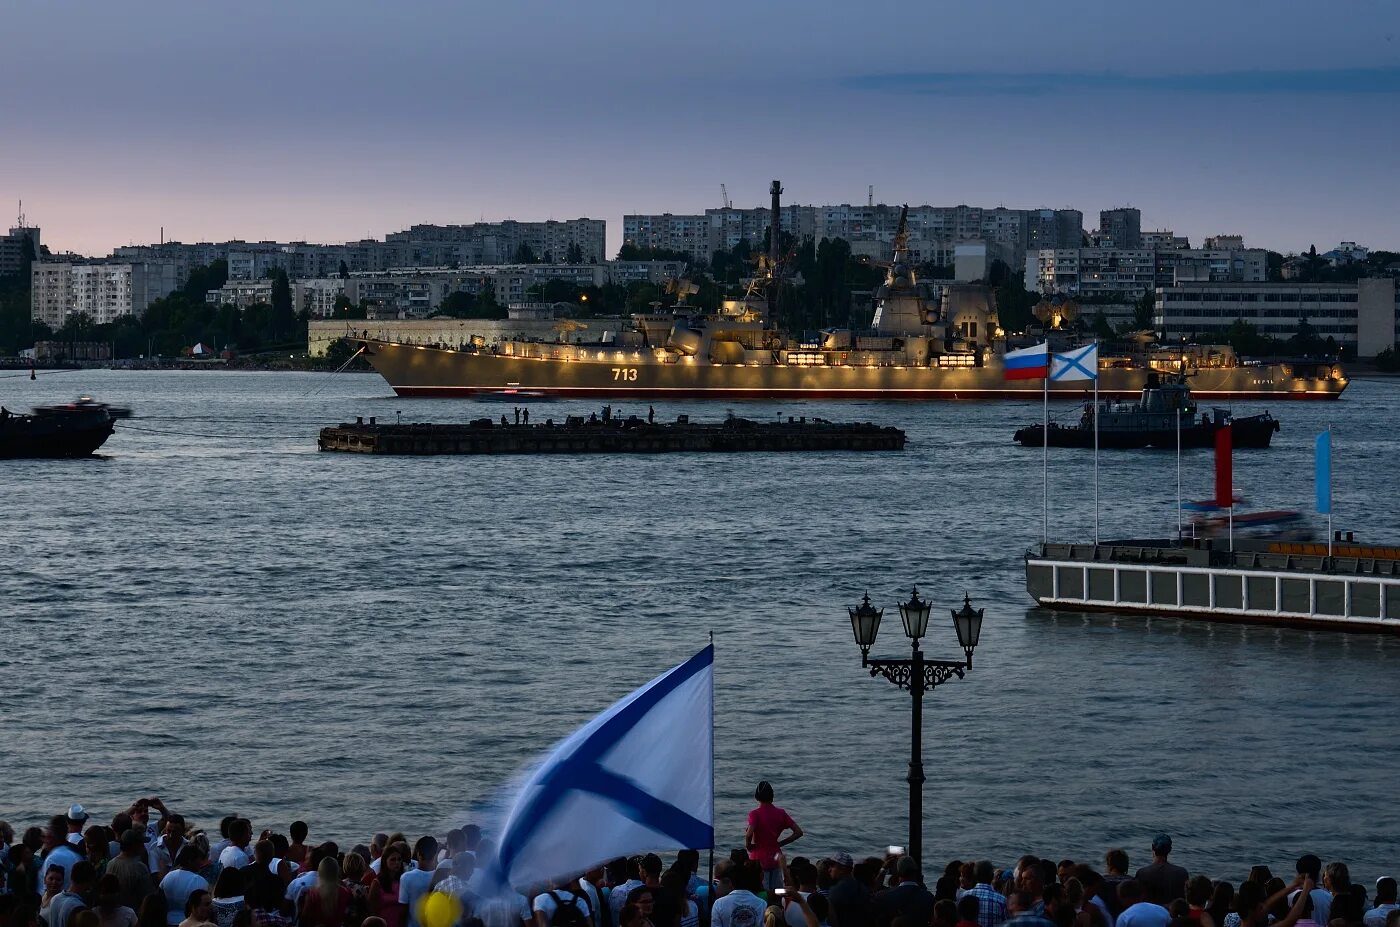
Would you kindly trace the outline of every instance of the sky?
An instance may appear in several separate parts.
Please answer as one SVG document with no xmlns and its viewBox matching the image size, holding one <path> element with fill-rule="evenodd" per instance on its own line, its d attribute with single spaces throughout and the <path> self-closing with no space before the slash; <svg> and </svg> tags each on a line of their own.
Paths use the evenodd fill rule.
<svg viewBox="0 0 1400 927">
<path fill-rule="evenodd" d="M 974 2 L 672 2 L 508 0 L 497 2 L 187 0 L 119 3 L 7 0 L 0 35 L 0 224 L 8 226 L 19 202 L 50 248 L 102 255 L 117 245 L 166 239 L 341 241 L 380 236 L 419 223 L 589 217 L 606 219 L 615 249 L 624 212 L 696 212 L 721 205 L 721 182 L 737 206 L 765 206 L 768 181 L 782 179 L 789 203 L 864 202 L 871 184 L 878 203 L 1080 208 L 1092 227 L 1100 209 L 1129 204 L 1142 209 L 1143 227 L 1189 235 L 1244 234 L 1247 244 L 1285 251 L 1331 247 L 1343 239 L 1400 251 L 1400 3 L 1393 0 L 1180 0 L 1174 3 L 1005 0 Z"/>
</svg>

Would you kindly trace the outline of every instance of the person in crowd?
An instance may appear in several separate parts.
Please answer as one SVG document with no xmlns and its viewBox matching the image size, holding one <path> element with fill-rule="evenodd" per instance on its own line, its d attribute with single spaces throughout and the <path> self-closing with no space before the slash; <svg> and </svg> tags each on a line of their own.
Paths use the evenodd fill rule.
<svg viewBox="0 0 1400 927">
<path fill-rule="evenodd" d="M 1135 878 L 1142 888 L 1147 901 L 1164 907 L 1174 900 L 1184 898 L 1189 874 L 1186 869 L 1171 863 L 1168 858 L 1173 848 L 1172 840 L 1166 833 L 1156 835 L 1151 844 L 1153 863 L 1139 869 Z"/>
<path fill-rule="evenodd" d="M 399 894 L 399 902 L 406 907 L 407 927 L 420 927 L 417 915 L 418 903 L 430 890 L 437 863 L 438 845 L 436 838 L 426 835 L 419 838 L 414 847 L 414 859 L 416 867 L 405 871 L 400 881 Z"/>
<path fill-rule="evenodd" d="M 980 903 L 977 897 L 970 894 L 970 889 L 963 893 L 956 903 L 958 919 L 955 927 L 980 927 Z"/>
<path fill-rule="evenodd" d="M 324 853 L 315 870 L 316 879 L 313 887 L 302 893 L 298 906 L 298 927 L 341 927 L 346 924 L 352 901 L 351 892 L 343 886 L 341 868 L 334 853 Z"/>
<path fill-rule="evenodd" d="M 1008 917 L 1006 897 L 994 887 L 993 883 L 996 877 L 996 872 L 992 863 L 986 859 L 976 862 L 975 871 L 975 886 L 964 894 L 976 898 L 979 904 L 979 914 L 978 919 L 980 927 L 999 927 Z"/>
<path fill-rule="evenodd" d="M 620 909 L 618 927 L 643 927 L 644 923 L 643 915 L 638 907 L 634 905 L 625 905 Z"/>
<path fill-rule="evenodd" d="M 285 889 L 279 878 L 264 867 L 248 867 L 253 869 L 245 884 L 245 910 L 250 910 L 256 922 L 262 927 L 291 927 L 292 921 L 284 893 Z M 258 844 L 267 843 L 260 840 Z"/>
<path fill-rule="evenodd" d="M 910 924 L 923 925 L 930 923 L 936 899 L 922 884 L 922 874 L 918 864 L 912 857 L 900 855 L 897 860 L 895 868 L 898 881 L 896 886 L 877 893 L 872 900 L 872 908 L 875 927 L 888 927 L 896 917 L 904 917 Z"/>
<path fill-rule="evenodd" d="M 1031 891 L 1019 887 L 1007 897 L 1008 918 L 1004 923 L 1010 927 L 1058 927 L 1055 923 L 1045 916 L 1045 904 L 1042 898 Z M 1022 870 L 1021 881 L 1025 882 L 1029 879 L 1034 867 Z M 1034 880 L 1039 883 L 1039 873 L 1035 871 Z"/>
<path fill-rule="evenodd" d="M 63 870 L 56 866 L 44 871 L 42 876 L 43 882 L 39 911 L 41 919 L 46 923 L 50 905 L 57 897 L 65 891 Z"/>
<path fill-rule="evenodd" d="M 214 884 L 211 902 L 214 920 L 218 927 L 231 927 L 235 917 L 245 906 L 245 897 L 244 888 L 245 876 L 243 870 L 235 868 L 223 868 L 219 873 Z"/>
<path fill-rule="evenodd" d="M 342 871 L 342 884 L 350 893 L 350 903 L 346 920 L 348 925 L 359 925 L 366 918 L 368 903 L 368 888 L 365 883 L 365 877 L 369 871 L 366 856 L 353 852 L 346 855 Z M 457 866 L 454 860 L 454 871 Z"/>
<path fill-rule="evenodd" d="M 621 907 L 626 904 L 630 892 L 644 884 L 641 875 L 641 859 L 633 858 L 616 860 L 610 868 L 615 874 L 626 874 L 622 882 L 613 881 L 609 899 L 610 912 L 614 923 L 620 922 Z"/>
<path fill-rule="evenodd" d="M 1248 875 L 1246 881 L 1255 882 L 1262 886 L 1267 884 L 1273 877 L 1269 866 L 1265 865 L 1253 865 Z"/>
<path fill-rule="evenodd" d="M 855 875 L 855 863 L 848 853 L 839 853 L 833 857 L 831 871 L 832 884 L 827 894 L 833 924 L 837 927 L 870 927 L 868 915 L 870 892 Z"/>
<path fill-rule="evenodd" d="M 184 845 L 179 850 L 175 859 L 175 865 L 160 881 L 160 889 L 167 899 L 167 923 L 172 927 L 176 927 L 187 917 L 186 904 L 191 894 L 198 889 L 208 892 L 210 885 L 197 871 L 202 862 L 198 851 L 194 846 Z"/>
<path fill-rule="evenodd" d="M 935 900 L 954 899 L 958 892 L 961 873 L 963 864 L 961 860 L 954 859 L 945 866 L 943 873 L 937 881 L 933 893 Z"/>
<path fill-rule="evenodd" d="M 803 832 L 787 811 L 774 805 L 774 791 L 772 785 L 765 780 L 760 782 L 755 790 L 754 796 L 759 805 L 749 812 L 745 834 L 745 846 L 751 860 L 758 862 L 762 869 L 764 891 L 782 887 L 780 865 L 778 856 L 781 849 L 802 837 Z"/>
<path fill-rule="evenodd" d="M 67 833 L 65 838 L 67 842 L 75 846 L 81 846 L 83 842 L 83 831 L 90 816 L 82 805 L 76 803 L 70 806 L 67 816 Z"/>
<path fill-rule="evenodd" d="M 670 897 L 678 900 L 675 923 L 677 927 L 698 927 L 700 914 L 698 902 L 689 889 L 690 873 L 688 863 L 678 858 L 675 864 L 668 868 L 660 879 L 660 888 Z M 789 920 L 789 927 L 803 927 L 803 925 L 792 925 Z"/>
<path fill-rule="evenodd" d="M 70 927 L 70 920 L 77 911 L 88 909 L 96 901 L 97 875 L 95 867 L 86 860 L 79 860 L 70 871 L 68 888 L 51 899 L 45 918 L 47 927 Z"/>
<path fill-rule="evenodd" d="M 1188 906 L 1187 918 L 1200 927 L 1223 927 L 1215 922 L 1207 910 L 1207 906 L 1211 899 L 1213 892 L 1213 884 L 1208 877 L 1199 875 L 1189 879 L 1186 887 L 1185 896 Z"/>
<path fill-rule="evenodd" d="M 177 860 L 180 852 L 186 844 L 186 824 L 182 815 L 171 813 L 163 816 L 163 831 L 157 840 L 150 844 L 148 848 L 149 864 L 153 877 L 160 881 L 164 879 L 165 875 L 178 865 Z M 179 909 L 183 910 L 183 902 Z"/>
<path fill-rule="evenodd" d="M 228 844 L 219 852 L 218 861 L 223 868 L 241 869 L 253 862 L 249 847 L 252 836 L 252 824 L 248 819 L 237 818 L 228 825 Z"/>
<path fill-rule="evenodd" d="M 310 849 L 305 843 L 309 830 L 308 825 L 303 821 L 293 821 L 289 828 L 290 842 L 284 856 L 288 861 L 296 865 L 299 869 L 314 868 L 308 865 L 310 858 Z"/>
<path fill-rule="evenodd" d="M 531 907 L 536 927 L 590 927 L 594 924 L 587 897 L 579 886 L 577 880 L 555 882 L 549 889 L 534 898 Z M 645 886 L 640 886 L 632 892 L 645 894 L 649 908 L 651 890 Z M 648 909 L 637 903 L 638 908 L 644 912 Z"/>
<path fill-rule="evenodd" d="M 960 867 L 958 881 L 958 886 L 955 896 L 955 900 L 960 900 L 962 896 L 976 886 L 976 863 L 972 861 L 964 861 Z"/>
<path fill-rule="evenodd" d="M 1305 854 L 1297 860 L 1295 865 L 1296 881 L 1300 879 L 1305 880 L 1315 886 L 1311 889 L 1312 901 L 1311 909 L 1303 916 L 1305 921 L 1310 919 L 1316 923 L 1326 925 L 1330 923 L 1330 913 L 1332 898 L 1331 893 L 1321 886 L 1322 863 L 1320 858 L 1313 854 Z M 1290 895 L 1285 902 L 1275 902 L 1280 905 L 1291 905 L 1295 899 Z"/>
<path fill-rule="evenodd" d="M 99 879 L 104 872 L 110 857 L 110 842 L 108 832 L 104 825 L 93 825 L 83 834 L 81 849 L 87 861 L 91 863 L 98 874 Z"/>
<path fill-rule="evenodd" d="M 99 919 L 99 927 L 136 927 L 137 918 L 135 910 L 131 907 L 122 903 L 123 890 L 120 880 L 115 876 L 109 873 L 101 876 L 98 882 L 95 908 Z"/>
<path fill-rule="evenodd" d="M 1386 922 L 1390 912 L 1397 910 L 1400 906 L 1397 902 L 1397 880 L 1390 877 L 1382 877 L 1376 881 L 1375 896 L 1375 906 L 1365 913 L 1363 919 L 1364 927 L 1386 927 Z"/>
<path fill-rule="evenodd" d="M 940 899 L 935 902 L 931 918 L 932 927 L 956 927 L 958 916 L 956 903 L 950 899 Z"/>
<path fill-rule="evenodd" d="M 167 914 L 168 904 L 164 893 L 156 889 L 143 898 L 137 910 L 137 919 L 138 927 L 167 927 Z"/>
<path fill-rule="evenodd" d="M 67 842 L 69 820 L 66 815 L 54 815 L 44 833 L 44 854 L 39 869 L 39 878 L 42 883 L 48 870 L 56 868 L 62 872 L 62 889 L 68 888 L 70 871 L 75 864 L 84 858 L 78 847 Z"/>
<path fill-rule="evenodd" d="M 1363 924 L 1366 907 L 1364 898 L 1358 896 L 1353 890 L 1349 868 L 1345 863 L 1337 861 L 1327 864 L 1323 872 L 1323 886 L 1332 899 L 1328 909 L 1328 923 L 1337 920 L 1345 921 L 1348 925 Z"/>
<path fill-rule="evenodd" d="M 1227 927 L 1226 922 L 1228 916 L 1234 911 L 1234 886 L 1228 881 L 1221 880 L 1214 883 L 1210 900 L 1206 907 L 1206 912 L 1216 927 Z"/>
<path fill-rule="evenodd" d="M 143 833 L 134 828 L 129 828 L 121 835 L 119 855 L 107 863 L 106 874 L 114 876 L 120 884 L 120 904 L 138 911 L 145 897 L 156 890 L 156 884 L 150 872 Z"/>
<path fill-rule="evenodd" d="M 1166 927 L 1172 922 L 1172 916 L 1166 907 L 1146 898 L 1142 884 L 1135 880 L 1129 880 L 1119 884 L 1117 888 L 1118 897 L 1123 909 L 1116 919 L 1116 927 Z"/>
<path fill-rule="evenodd" d="M 628 893 L 628 904 L 635 905 L 642 913 L 644 927 L 659 927 L 654 919 L 655 911 L 655 891 L 649 886 L 644 884 Z"/>
<path fill-rule="evenodd" d="M 211 858 L 218 861 L 224 849 L 231 845 L 230 835 L 229 833 L 231 824 L 238 819 L 238 815 L 225 815 L 220 822 L 219 829 L 220 839 L 211 846 L 210 852 Z"/>
<path fill-rule="evenodd" d="M 655 927 L 675 927 L 681 908 L 682 897 L 674 896 L 661 887 L 661 876 L 663 872 L 663 862 L 656 853 L 648 853 L 642 859 L 640 868 L 644 885 L 651 890 L 652 902 L 652 910 L 644 912 Z"/>
<path fill-rule="evenodd" d="M 387 846 L 380 859 L 381 866 L 379 872 L 374 876 L 369 888 L 367 909 L 370 916 L 382 919 L 387 927 L 404 927 L 404 905 L 399 901 L 401 880 L 405 863 L 404 845 L 396 843 Z"/>
<path fill-rule="evenodd" d="M 711 913 L 714 927 L 758 927 L 763 921 L 767 905 L 755 893 L 761 889 L 765 877 L 758 861 L 749 860 L 734 868 L 730 875 L 734 889 L 716 901 Z"/>
<path fill-rule="evenodd" d="M 212 895 L 207 889 L 196 889 L 189 894 L 185 904 L 185 916 L 178 927 L 217 927 L 213 922 Z"/>
</svg>

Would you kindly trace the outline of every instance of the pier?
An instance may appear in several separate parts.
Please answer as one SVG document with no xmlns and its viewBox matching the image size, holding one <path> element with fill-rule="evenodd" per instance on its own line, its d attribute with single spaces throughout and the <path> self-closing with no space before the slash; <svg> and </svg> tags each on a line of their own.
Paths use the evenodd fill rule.
<svg viewBox="0 0 1400 927">
<path fill-rule="evenodd" d="M 656 423 L 637 417 L 619 418 L 607 415 L 589 417 L 569 416 L 561 423 L 503 424 L 484 417 L 465 424 L 381 423 L 372 418 L 321 429 L 318 444 L 321 451 L 387 455 L 568 454 L 605 453 L 876 451 L 902 451 L 907 437 L 901 429 L 867 423 L 842 424 L 806 417 L 775 422 L 760 422 L 734 417 L 719 423 L 696 423 L 683 416 L 673 423 Z"/>
</svg>

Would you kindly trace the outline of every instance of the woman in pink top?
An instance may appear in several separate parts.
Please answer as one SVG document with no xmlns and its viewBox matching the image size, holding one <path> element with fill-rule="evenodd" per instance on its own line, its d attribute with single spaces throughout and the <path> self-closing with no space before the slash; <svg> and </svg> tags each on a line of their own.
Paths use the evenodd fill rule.
<svg viewBox="0 0 1400 927">
<path fill-rule="evenodd" d="M 782 887 L 783 879 L 780 849 L 803 836 L 803 831 L 785 810 L 774 805 L 774 793 L 770 782 L 761 781 L 756 788 L 755 798 L 760 805 L 748 813 L 745 843 L 750 859 L 758 862 L 763 870 L 765 891 Z M 784 831 L 791 831 L 787 836 L 783 836 Z"/>
</svg>

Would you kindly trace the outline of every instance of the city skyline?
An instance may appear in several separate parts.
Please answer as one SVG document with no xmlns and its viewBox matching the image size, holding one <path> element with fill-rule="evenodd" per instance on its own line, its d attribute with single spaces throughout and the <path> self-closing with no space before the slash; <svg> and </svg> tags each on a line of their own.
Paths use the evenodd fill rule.
<svg viewBox="0 0 1400 927">
<path fill-rule="evenodd" d="M 696 213 L 719 206 L 721 182 L 737 206 L 763 206 L 768 180 L 782 178 L 789 204 L 864 203 L 871 183 L 878 203 L 1079 208 L 1090 227 L 1099 210 L 1128 204 L 1142 209 L 1144 228 L 1169 228 L 1194 240 L 1234 232 L 1254 246 L 1288 252 L 1350 240 L 1394 248 L 1388 205 L 1400 198 L 1400 178 L 1387 161 L 1400 136 L 1393 118 L 1400 81 L 1394 62 L 1400 11 L 1380 2 L 1360 2 L 1327 16 L 1299 1 L 1257 9 L 1186 3 L 1165 13 L 1070 2 L 1051 9 L 1017 2 L 994 9 L 921 9 L 888 2 L 856 9 L 778 3 L 759 9 L 731 3 L 665 10 L 628 2 L 562 9 L 536 3 L 468 10 L 442 3 L 390 9 L 367 4 L 220 7 L 151 3 L 123 10 L 94 7 L 75 18 L 52 6 L 19 7 L 0 46 L 25 88 L 0 102 L 0 119 L 22 143 L 0 162 L 0 202 L 10 211 L 18 199 L 51 248 L 103 255 L 118 246 L 166 239 L 336 242 L 383 236 L 414 224 L 589 217 L 607 220 L 609 253 L 616 253 L 623 213 Z"/>
</svg>

